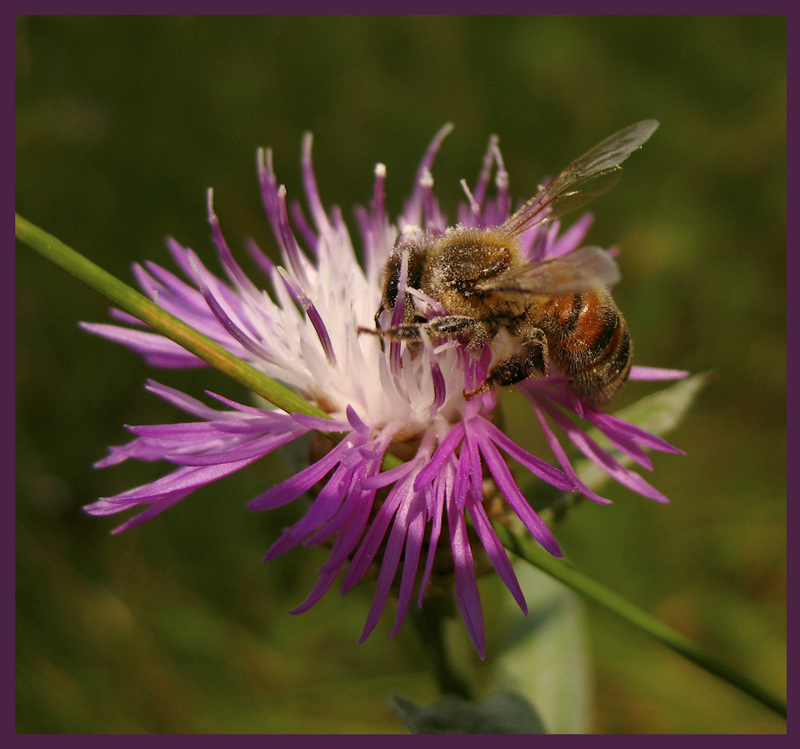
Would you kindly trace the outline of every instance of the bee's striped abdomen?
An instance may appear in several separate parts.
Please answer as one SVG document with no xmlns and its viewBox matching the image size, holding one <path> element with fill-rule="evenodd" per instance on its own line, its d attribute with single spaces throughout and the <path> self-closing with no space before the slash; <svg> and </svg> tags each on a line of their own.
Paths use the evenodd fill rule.
<svg viewBox="0 0 800 749">
<path fill-rule="evenodd" d="M 572 378 L 571 388 L 583 399 L 594 404 L 606 403 L 616 394 L 628 376 L 632 359 L 632 346 L 626 323 L 608 291 L 601 289 L 552 298 L 541 325 L 547 336 L 550 359 L 562 374 Z"/>
</svg>

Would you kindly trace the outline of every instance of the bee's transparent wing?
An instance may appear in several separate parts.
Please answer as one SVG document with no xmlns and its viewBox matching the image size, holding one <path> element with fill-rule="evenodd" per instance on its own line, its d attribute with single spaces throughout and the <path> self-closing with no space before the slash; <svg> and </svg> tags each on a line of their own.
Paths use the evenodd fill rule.
<svg viewBox="0 0 800 749">
<path fill-rule="evenodd" d="M 621 277 L 617 264 L 609 254 L 601 248 L 591 246 L 576 250 L 562 257 L 525 265 L 476 284 L 476 291 L 484 293 L 501 292 L 519 292 L 533 294 L 560 295 L 613 286 Z"/>
<path fill-rule="evenodd" d="M 543 222 L 556 219 L 580 207 L 613 187 L 621 177 L 621 163 L 645 143 L 660 124 L 655 120 L 646 120 L 630 126 L 612 135 L 571 164 L 505 222 L 500 228 L 514 235 L 524 232 Z"/>
</svg>

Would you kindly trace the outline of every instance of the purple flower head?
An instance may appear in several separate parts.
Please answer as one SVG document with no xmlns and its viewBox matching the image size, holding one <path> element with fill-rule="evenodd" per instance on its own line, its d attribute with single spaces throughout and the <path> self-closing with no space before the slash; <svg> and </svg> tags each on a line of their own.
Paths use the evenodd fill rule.
<svg viewBox="0 0 800 749">
<path fill-rule="evenodd" d="M 328 544 L 331 552 L 311 593 L 294 613 L 308 609 L 324 595 L 343 570 L 342 592 L 352 588 L 374 564 L 379 567 L 376 594 L 361 637 L 365 639 L 376 625 L 392 593 L 397 599 L 393 634 L 399 629 L 413 600 L 421 606 L 434 577 L 446 572 L 453 580 L 458 606 L 477 651 L 484 656 L 484 628 L 475 568 L 488 559 L 524 612 L 527 606 L 508 557 L 492 527 L 499 505 L 513 513 L 550 554 L 561 555 L 557 540 L 523 495 L 511 470 L 528 472 L 560 492 L 576 492 L 598 503 L 608 503 L 580 480 L 561 441 L 569 443 L 619 483 L 648 498 L 663 502 L 667 498 L 594 441 L 580 423 L 596 426 L 619 451 L 644 468 L 652 468 L 644 448 L 680 453 L 664 441 L 578 398 L 555 369 L 519 384 L 558 462 L 556 467 L 522 449 L 494 423 L 501 388 L 488 388 L 473 397 L 464 397 L 487 380 L 493 358 L 490 345 L 475 353 L 457 337 L 435 337 L 423 329 L 414 344 L 366 334 L 381 307 L 384 267 L 392 250 L 418 235 L 442 235 L 449 225 L 433 193 L 432 165 L 449 125 L 439 132 L 422 159 L 411 195 L 397 223 L 390 222 L 384 205 L 386 167 L 376 166 L 374 192 L 368 207 L 355 210 L 364 262 L 360 263 L 339 209 L 324 210 L 312 167 L 310 135 L 304 140 L 302 166 L 308 213 L 288 200 L 274 173 L 270 151 L 258 153 L 258 174 L 264 207 L 281 252 L 280 267 L 251 241 L 246 247 L 266 278 L 269 292 L 245 275 L 224 239 L 209 196 L 209 221 L 225 278 L 212 274 L 193 251 L 169 239 L 168 247 L 184 279 L 153 263 L 134 267 L 139 286 L 161 306 L 269 376 L 288 385 L 330 416 L 330 420 L 242 404 L 212 393 L 216 408 L 152 381 L 147 388 L 190 416 L 182 423 L 128 427 L 136 438 L 112 449 L 98 468 L 133 458 L 171 462 L 176 469 L 156 481 L 86 506 L 91 515 L 107 515 L 137 507 L 143 510 L 116 529 L 117 533 L 152 517 L 204 486 L 255 462 L 277 448 L 311 433 L 310 465 L 251 500 L 250 509 L 263 510 L 285 505 L 309 493 L 314 498 L 303 517 L 283 532 L 264 557 L 267 561 L 300 545 Z M 510 217 L 508 179 L 495 138 L 491 141 L 479 177 L 458 210 L 458 221 L 465 227 L 498 227 Z M 154 366 L 172 368 L 205 366 L 204 362 L 175 343 L 144 328 L 136 319 L 114 310 L 119 325 L 83 324 L 86 329 L 137 350 Z M 530 261 L 560 258 L 578 248 L 592 223 L 588 214 L 562 233 L 557 219 L 520 233 L 520 249 Z M 402 324 L 406 297 L 428 318 L 447 316 L 447 309 L 409 284 L 408 252 L 403 255 L 390 325 Z M 629 379 L 672 379 L 686 373 L 633 366 Z M 385 470 L 386 456 L 399 457 L 405 462 Z"/>
</svg>

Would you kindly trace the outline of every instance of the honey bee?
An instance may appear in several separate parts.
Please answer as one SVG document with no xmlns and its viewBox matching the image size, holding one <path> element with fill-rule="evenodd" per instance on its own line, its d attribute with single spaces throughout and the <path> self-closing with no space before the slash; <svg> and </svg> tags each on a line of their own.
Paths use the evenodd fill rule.
<svg viewBox="0 0 800 749">
<path fill-rule="evenodd" d="M 585 403 L 602 406 L 614 397 L 627 379 L 632 362 L 632 346 L 627 326 L 608 289 L 621 278 L 613 258 L 599 247 L 584 247 L 557 258 L 532 263 L 524 258 L 518 238 L 525 232 L 581 206 L 611 188 L 621 176 L 620 164 L 645 142 L 660 124 L 656 120 L 646 120 L 622 129 L 572 163 L 502 224 L 494 228 L 450 227 L 443 235 L 414 230 L 402 234 L 384 268 L 382 304 L 376 315 L 376 328 L 362 331 L 418 345 L 424 333 L 434 338 L 458 338 L 476 355 L 491 343 L 494 362 L 484 383 L 463 395 L 468 399 L 497 386 L 510 386 L 534 377 L 545 377 L 554 369 L 569 380 L 569 388 Z M 382 312 L 394 313 L 403 274 L 406 278 L 402 323 L 380 328 Z M 416 299 L 433 300 L 433 318 L 423 314 Z"/>
</svg>

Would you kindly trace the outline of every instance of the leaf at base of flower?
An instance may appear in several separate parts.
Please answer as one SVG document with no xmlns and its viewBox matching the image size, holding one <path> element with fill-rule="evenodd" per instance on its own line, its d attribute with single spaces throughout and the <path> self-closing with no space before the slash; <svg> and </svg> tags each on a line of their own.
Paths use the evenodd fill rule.
<svg viewBox="0 0 800 749">
<path fill-rule="evenodd" d="M 495 694 L 482 700 L 475 701 L 451 695 L 447 695 L 437 702 L 430 705 L 420 705 L 397 692 L 389 696 L 389 704 L 412 733 L 419 734 L 539 734 L 546 733 L 544 725 L 536 710 L 521 697 L 510 693 Z"/>
<path fill-rule="evenodd" d="M 590 695 L 590 666 L 582 603 L 572 591 L 530 565 L 518 564 L 516 568 L 517 576 L 529 604 L 531 614 L 525 618 L 519 611 L 509 610 L 510 643 L 495 662 L 493 683 L 496 688 L 511 690 L 537 705 L 549 733 L 558 734 L 584 734 L 589 731 Z"/>
</svg>

